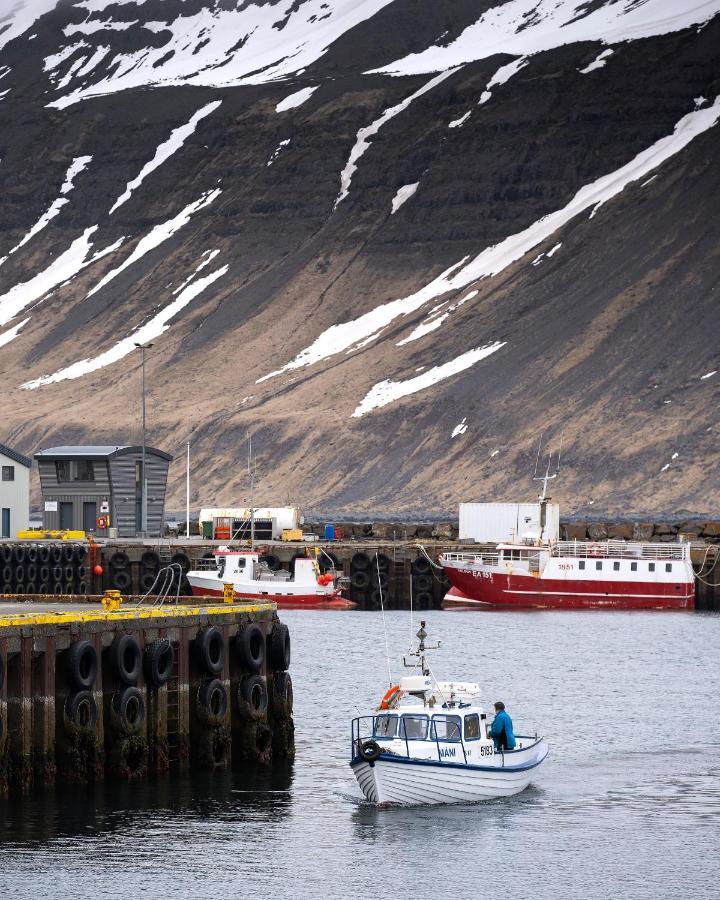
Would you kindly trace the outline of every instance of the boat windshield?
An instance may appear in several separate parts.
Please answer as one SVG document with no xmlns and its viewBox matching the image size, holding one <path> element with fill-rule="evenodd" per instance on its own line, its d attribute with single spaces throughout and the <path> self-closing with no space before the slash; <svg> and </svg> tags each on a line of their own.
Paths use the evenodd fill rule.
<svg viewBox="0 0 720 900">
<path fill-rule="evenodd" d="M 218 578 L 222 579 L 225 570 L 226 564 L 226 557 L 221 555 L 218 559 L 217 564 Z"/>
<path fill-rule="evenodd" d="M 398 723 L 396 715 L 380 715 L 375 718 L 374 731 L 373 737 L 387 738 L 396 736 Z"/>
<path fill-rule="evenodd" d="M 461 720 L 459 716 L 435 715 L 433 717 L 431 738 L 435 740 L 454 742 L 461 740 Z"/>
<path fill-rule="evenodd" d="M 427 736 L 428 724 L 428 717 L 423 715 L 402 715 L 401 736 L 409 740 L 425 740 Z"/>
</svg>

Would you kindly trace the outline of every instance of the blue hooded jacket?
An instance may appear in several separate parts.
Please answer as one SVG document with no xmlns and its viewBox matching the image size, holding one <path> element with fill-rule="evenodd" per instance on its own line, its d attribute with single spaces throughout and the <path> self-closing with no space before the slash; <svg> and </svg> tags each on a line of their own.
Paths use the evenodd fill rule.
<svg viewBox="0 0 720 900">
<path fill-rule="evenodd" d="M 515 748 L 515 740 L 511 718 L 505 710 L 500 710 L 496 714 L 489 732 L 494 741 L 496 750 L 505 749 L 511 750 Z"/>
</svg>

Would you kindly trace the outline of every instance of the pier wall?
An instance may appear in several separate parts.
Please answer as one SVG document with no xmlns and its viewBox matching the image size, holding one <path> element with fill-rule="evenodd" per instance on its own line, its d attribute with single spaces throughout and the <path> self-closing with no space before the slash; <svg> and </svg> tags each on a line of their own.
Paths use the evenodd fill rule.
<svg viewBox="0 0 720 900">
<path fill-rule="evenodd" d="M 110 612 L 91 604 L 22 604 L 0 601 L 0 792 L 61 781 L 89 782 L 109 778 L 133 780 L 172 770 L 212 770 L 294 756 L 289 634 L 272 604 L 201 606 L 138 607 Z"/>
</svg>

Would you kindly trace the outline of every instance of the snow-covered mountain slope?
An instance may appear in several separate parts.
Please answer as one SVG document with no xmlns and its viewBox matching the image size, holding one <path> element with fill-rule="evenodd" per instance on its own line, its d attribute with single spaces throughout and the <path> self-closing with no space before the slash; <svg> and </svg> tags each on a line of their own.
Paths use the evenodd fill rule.
<svg viewBox="0 0 720 900">
<path fill-rule="evenodd" d="M 564 443 L 566 467 L 559 498 L 567 511 L 658 512 L 711 510 L 718 502 L 717 401 L 720 396 L 720 324 L 717 313 L 720 98 L 720 0 L 254 0 L 0 0 L 0 365 L 4 386 L 5 441 L 28 451 L 45 442 L 137 439 L 138 341 L 154 341 L 148 364 L 150 439 L 173 452 L 192 439 L 198 501 L 232 502 L 245 497 L 244 439 L 252 429 L 266 501 L 294 500 L 330 512 L 447 514 L 461 498 L 525 498 L 538 437 Z M 183 474 L 179 466 L 172 484 L 181 497 Z"/>
</svg>

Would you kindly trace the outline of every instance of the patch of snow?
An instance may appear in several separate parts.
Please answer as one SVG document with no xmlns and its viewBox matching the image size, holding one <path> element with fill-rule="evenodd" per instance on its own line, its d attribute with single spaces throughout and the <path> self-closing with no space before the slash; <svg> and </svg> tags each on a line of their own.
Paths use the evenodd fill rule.
<svg viewBox="0 0 720 900">
<path fill-rule="evenodd" d="M 9 11 L 2 10 L 3 16 L 0 25 L 0 50 L 11 41 L 28 32 L 38 19 L 55 8 L 58 0 L 20 0 L 12 3 Z"/>
<path fill-rule="evenodd" d="M 303 88 L 291 94 L 278 103 L 275 108 L 276 113 L 281 113 L 294 108 L 298 107 L 307 101 L 314 92 L 318 89 L 319 85 Z"/>
<path fill-rule="evenodd" d="M 478 105 L 482 105 L 488 102 L 492 96 L 492 88 L 498 86 L 505 84 L 514 75 L 528 64 L 528 59 L 523 56 L 500 67 L 495 73 L 487 84 L 485 89 L 481 95 Z"/>
<path fill-rule="evenodd" d="M 419 183 L 417 182 L 412 184 L 408 184 L 400 187 L 393 198 L 391 204 L 391 215 L 394 215 L 401 206 L 416 193 Z"/>
<path fill-rule="evenodd" d="M 608 59 L 614 52 L 613 48 L 609 48 L 602 51 L 589 65 L 582 69 L 578 70 L 581 74 L 587 74 L 591 72 L 604 67 Z"/>
<path fill-rule="evenodd" d="M 82 67 L 74 71 L 73 77 L 80 78 L 90 74 L 111 51 L 110 46 L 100 46 L 97 49 Z"/>
<path fill-rule="evenodd" d="M 181 228 L 188 223 L 195 213 L 211 204 L 222 193 L 219 188 L 204 194 L 197 200 L 187 206 L 173 218 L 154 227 L 146 236 L 142 238 L 127 259 L 116 268 L 107 273 L 88 293 L 88 298 L 99 291 L 142 257 L 171 237 Z"/>
<path fill-rule="evenodd" d="M 117 31 L 125 31 L 139 24 L 138 20 L 128 22 L 124 21 L 115 21 L 111 20 L 103 21 L 88 19 L 83 22 L 78 24 L 70 24 L 63 29 L 63 34 L 67 37 L 71 37 L 77 34 L 80 34 L 88 36 L 97 32 L 106 30 Z"/>
<path fill-rule="evenodd" d="M 0 347 L 2 347 L 9 343 L 17 337 L 21 329 L 26 325 L 30 318 L 28 317 L 12 327 L 0 335 Z"/>
<path fill-rule="evenodd" d="M 356 408 L 352 415 L 353 418 L 359 418 L 371 411 L 385 406 L 397 400 L 426 389 L 471 367 L 506 345 L 506 342 L 496 342 L 471 350 L 444 364 L 434 367 L 419 375 L 404 381 L 385 380 L 373 386 Z"/>
<path fill-rule="evenodd" d="M 456 436 L 464 434 L 467 430 L 468 426 L 466 423 L 466 417 L 464 417 L 462 421 L 457 425 L 455 427 L 451 433 L 451 438 L 455 438 Z"/>
<path fill-rule="evenodd" d="M 695 98 L 694 99 L 695 107 L 698 108 L 706 104 L 709 101 L 703 96 L 699 96 Z"/>
<path fill-rule="evenodd" d="M 55 200 L 40 218 L 32 227 L 18 244 L 9 251 L 8 255 L 0 260 L 0 266 L 13 254 L 19 250 L 48 225 L 51 220 L 55 218 L 69 201 L 64 196 Z M 89 164 L 92 160 L 92 156 L 82 156 L 74 159 L 67 171 L 61 190 L 61 195 L 66 195 L 74 188 L 74 180 Z"/>
<path fill-rule="evenodd" d="M 679 454 L 678 452 L 674 452 L 671 457 L 671 460 L 674 460 L 678 458 Z"/>
<path fill-rule="evenodd" d="M 335 203 L 335 208 L 348 196 L 352 178 L 357 168 L 358 161 L 370 147 L 370 138 L 378 132 L 382 126 L 403 111 L 416 99 L 431 90 L 455 72 L 457 68 L 451 68 L 430 80 L 398 104 L 385 110 L 381 115 L 369 125 L 358 130 L 355 143 L 352 148 L 347 162 L 341 174 L 341 188 Z"/>
<path fill-rule="evenodd" d="M 396 75 L 425 74 L 444 70 L 452 66 L 489 58 L 498 54 L 526 56 L 580 41 L 598 41 L 608 45 L 676 32 L 709 21 L 720 9 L 719 0 L 693 0 L 689 2 L 674 0 L 645 0 L 641 2 L 619 2 L 603 4 L 584 15 L 578 14 L 581 5 L 578 0 L 555 0 L 551 3 L 538 4 L 538 0 L 495 0 L 494 4 L 486 10 L 453 41 L 445 46 L 437 44 L 417 53 L 410 54 L 372 72 Z M 521 29 L 517 26 L 524 22 L 532 22 Z"/>
<path fill-rule="evenodd" d="M 665 471 L 669 468 L 670 464 L 668 463 L 666 463 L 660 470 L 660 472 L 664 472 Z"/>
<path fill-rule="evenodd" d="M 220 253 L 219 249 L 211 251 L 206 251 L 202 254 L 200 263 L 185 281 L 173 291 L 173 295 L 176 295 L 182 291 L 191 281 L 193 281 L 197 274 L 210 264 L 216 256 Z"/>
<path fill-rule="evenodd" d="M 11 67 L 7 66 L 3 66 L 0 70 L 0 80 L 6 76 L 12 71 Z"/>
<path fill-rule="evenodd" d="M 538 255 L 532 262 L 532 266 L 536 266 L 539 265 L 545 255 L 544 251 Z"/>
<path fill-rule="evenodd" d="M 461 117 L 449 123 L 448 127 L 453 128 L 462 127 L 463 123 L 471 116 L 471 111 L 468 111 Z"/>
<path fill-rule="evenodd" d="M 657 173 L 656 173 L 646 180 L 642 182 L 641 187 L 643 187 L 647 185 L 657 178 Z"/>
<path fill-rule="evenodd" d="M 546 256 L 547 258 L 551 258 L 562 245 L 562 242 L 558 242 L 547 252 Z"/>
<path fill-rule="evenodd" d="M 81 236 L 74 241 L 69 248 L 44 269 L 27 282 L 17 284 L 0 297 L 0 325 L 4 325 L 27 306 L 39 300 L 56 287 L 71 279 L 87 266 L 103 256 L 114 251 L 120 245 L 120 241 L 88 258 L 92 244 L 89 238 L 98 230 L 96 225 L 85 230 Z"/>
<path fill-rule="evenodd" d="M 500 453 L 500 450 L 496 449 L 490 454 L 490 458 L 493 458 Z"/>
<path fill-rule="evenodd" d="M 221 105 L 222 101 L 213 101 L 196 111 L 187 123 L 176 128 L 172 131 L 168 139 L 157 147 L 154 157 L 143 167 L 138 176 L 127 184 L 125 192 L 117 199 L 110 211 L 110 216 L 130 198 L 133 192 L 142 184 L 146 177 L 154 171 L 183 146 L 186 141 L 195 131 L 199 122 L 213 112 Z"/>
<path fill-rule="evenodd" d="M 232 2 L 156 4 L 173 8 L 166 13 L 173 21 L 149 23 L 150 30 L 161 36 L 160 46 L 146 46 L 139 49 L 113 53 L 103 76 L 92 83 L 81 83 L 69 93 L 51 102 L 51 106 L 62 108 L 89 97 L 145 87 L 187 85 L 217 87 L 270 83 L 293 76 L 314 63 L 342 36 L 390 4 L 392 0 L 323 0 L 311 0 L 279 6 L 274 2 L 241 2 Z M 112 3 L 84 8 L 93 13 L 101 13 L 104 20 L 112 19 Z M 46 0 L 50 9 L 56 0 Z M 278 27 L 280 18 L 285 25 Z"/>
<path fill-rule="evenodd" d="M 288 146 L 292 140 L 289 138 L 281 141 L 266 164 L 267 167 L 271 166 L 274 163 L 284 147 Z"/>
<path fill-rule="evenodd" d="M 397 342 L 396 346 L 403 346 L 420 338 L 438 329 L 449 316 L 450 310 L 435 318 L 421 323 L 411 332 L 409 336 Z"/>
<path fill-rule="evenodd" d="M 57 53 L 49 56 L 44 59 L 43 66 L 44 71 L 51 72 L 58 68 L 63 62 L 74 54 L 78 50 L 91 47 L 85 41 L 80 41 L 65 47 Z"/>
<path fill-rule="evenodd" d="M 709 378 L 713 376 L 718 373 L 716 372 L 719 370 L 713 370 L 709 372 L 700 377 L 700 380 L 704 380 Z"/>
<path fill-rule="evenodd" d="M 32 390 L 45 385 L 65 380 L 76 379 L 116 362 L 128 355 L 136 349 L 135 343 L 143 344 L 156 339 L 168 329 L 168 322 L 173 318 L 197 296 L 226 273 L 229 267 L 225 265 L 214 272 L 196 281 L 185 289 L 174 301 L 165 307 L 145 324 L 117 343 L 111 348 L 95 357 L 78 361 L 52 374 L 31 380 L 21 385 L 23 389 Z"/>
<path fill-rule="evenodd" d="M 497 275 L 548 238 L 578 215 L 591 207 L 599 207 L 619 194 L 631 183 L 639 180 L 685 148 L 694 138 L 713 127 L 720 117 L 720 95 L 712 106 L 691 112 L 680 119 L 671 134 L 658 140 L 623 166 L 581 188 L 564 207 L 541 218 L 527 228 L 482 251 L 469 263 L 463 258 L 414 294 L 383 304 L 355 319 L 329 328 L 285 366 L 257 380 L 262 381 L 284 372 L 320 361 L 343 351 L 364 337 L 373 334 L 400 316 L 411 314 L 427 303 L 452 290 L 461 290 L 474 281 Z"/>
</svg>

